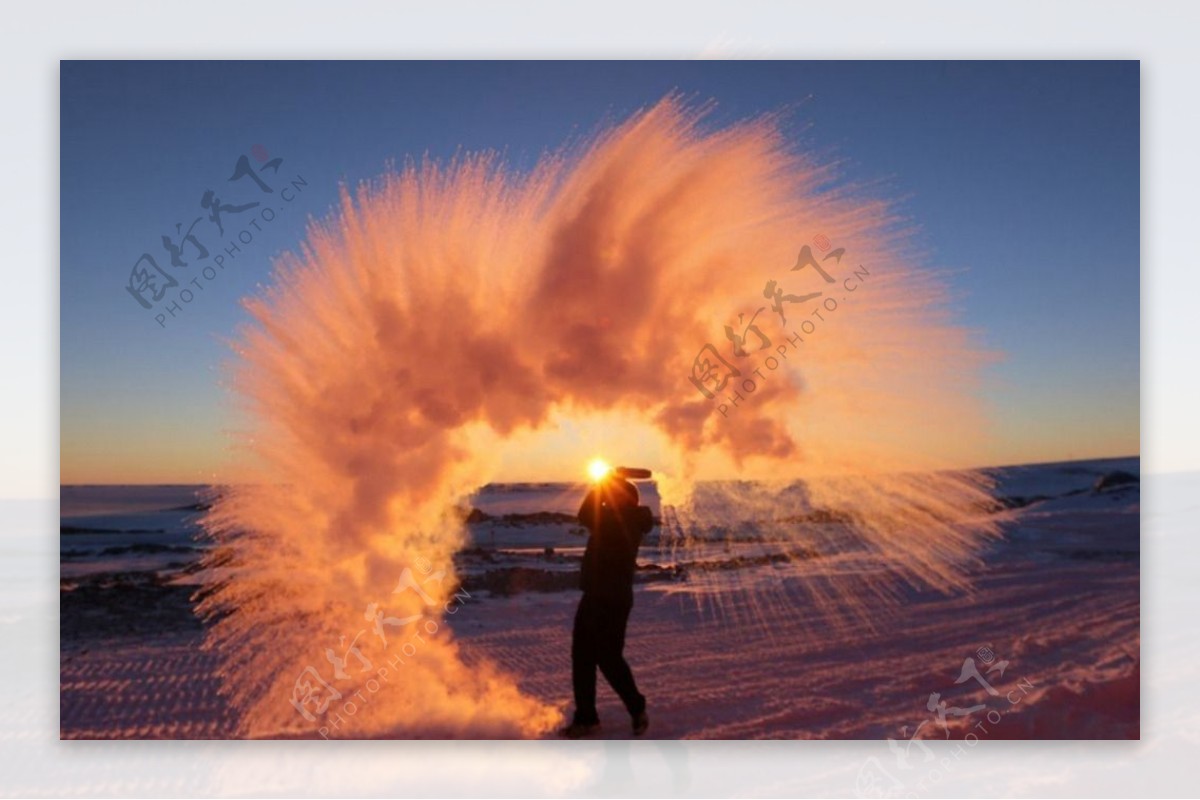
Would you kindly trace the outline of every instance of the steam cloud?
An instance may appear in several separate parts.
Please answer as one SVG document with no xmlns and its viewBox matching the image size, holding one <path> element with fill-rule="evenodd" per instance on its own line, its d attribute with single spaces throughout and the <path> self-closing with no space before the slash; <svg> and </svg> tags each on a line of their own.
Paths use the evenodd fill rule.
<svg viewBox="0 0 1200 800">
<path fill-rule="evenodd" d="M 466 540 L 457 504 L 496 475 L 495 448 L 511 436 L 567 418 L 606 413 L 631 422 L 613 428 L 611 454 L 653 425 L 669 443 L 662 490 L 669 537 L 680 547 L 721 516 L 785 518 L 795 495 L 771 488 L 803 479 L 805 508 L 845 510 L 847 536 L 834 542 L 796 524 L 796 550 L 855 548 L 887 556 L 887 576 L 811 587 L 813 606 L 867 610 L 889 601 L 904 583 L 946 590 L 965 588 L 964 568 L 993 530 L 978 512 L 988 497 L 982 475 L 938 469 L 968 450 L 980 427 L 970 379 L 981 359 L 967 332 L 951 323 L 938 276 L 918 268 L 903 223 L 884 204 L 832 186 L 832 172 L 791 151 L 771 117 L 706 131 L 703 112 L 670 97 L 577 149 L 546 156 L 531 172 L 516 175 L 491 154 L 410 165 L 344 196 L 337 218 L 312 226 L 300 254 L 280 259 L 272 286 L 246 304 L 255 322 L 238 335 L 232 384 L 250 420 L 238 440 L 250 478 L 221 490 L 203 524 L 216 542 L 202 612 L 212 617 L 208 643 L 222 655 L 224 680 L 250 736 L 310 732 L 316 727 L 292 706 L 297 678 L 310 665 L 328 679 L 327 647 L 340 656 L 356 630 L 370 627 L 368 602 L 397 620 L 421 614 L 422 645 L 355 709 L 352 735 L 535 735 L 555 724 L 561 711 L 520 693 L 512 676 L 464 656 L 443 623 L 456 583 L 451 558 Z M 787 329 L 770 307 L 756 318 L 771 347 L 736 360 L 722 328 L 740 328 L 762 306 L 768 278 L 792 295 L 824 291 L 816 302 L 786 305 Z M 698 351 L 708 342 L 744 374 L 708 400 L 689 380 Z M 715 463 L 743 477 L 771 479 L 756 490 L 730 485 L 717 502 L 696 500 L 694 480 Z M 791 271 L 801 247 L 823 237 L 846 251 L 839 261 L 821 262 L 837 279 L 827 284 L 813 268 Z M 389 664 L 384 652 L 358 642 L 376 672 Z M 391 592 L 406 568 L 423 591 Z M 384 628 L 397 642 L 412 639 L 399 627 Z"/>
</svg>

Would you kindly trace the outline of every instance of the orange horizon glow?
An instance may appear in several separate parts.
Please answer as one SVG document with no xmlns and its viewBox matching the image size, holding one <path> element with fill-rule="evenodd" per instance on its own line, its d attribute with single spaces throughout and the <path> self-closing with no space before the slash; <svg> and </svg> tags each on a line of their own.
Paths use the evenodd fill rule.
<svg viewBox="0 0 1200 800">
<path fill-rule="evenodd" d="M 245 478 L 230 469 L 226 446 L 219 435 L 195 436 L 191 431 L 173 440 L 165 438 L 150 440 L 126 439 L 121 447 L 115 437 L 77 437 L 69 443 L 64 430 L 59 485 L 205 485 L 238 483 Z M 494 481 L 521 483 L 544 482 L 580 482 L 581 465 L 590 464 L 599 450 L 618 453 L 618 461 L 648 465 L 658 474 L 667 473 L 671 459 L 664 443 L 645 438 L 651 429 L 622 432 L 627 423 L 618 424 L 611 418 L 557 421 L 543 429 L 522 433 L 498 447 Z M 983 453 L 960 452 L 957 458 L 947 458 L 947 467 L 972 469 L 1140 456 L 1140 447 L 1136 437 L 1109 436 L 1088 447 L 1071 446 L 1051 440 L 1036 446 L 1010 441 L 997 441 Z M 708 461 L 697 469 L 697 479 L 719 480 L 743 477 L 741 469 Z"/>
</svg>

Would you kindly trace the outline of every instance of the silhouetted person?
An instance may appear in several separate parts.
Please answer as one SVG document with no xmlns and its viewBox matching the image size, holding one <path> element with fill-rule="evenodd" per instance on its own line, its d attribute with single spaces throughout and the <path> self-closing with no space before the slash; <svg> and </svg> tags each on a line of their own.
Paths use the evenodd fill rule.
<svg viewBox="0 0 1200 800">
<path fill-rule="evenodd" d="M 633 579 L 638 549 L 645 534 L 651 530 L 653 524 L 649 509 L 639 505 L 638 491 L 633 484 L 620 477 L 610 475 L 590 490 L 581 506 L 578 518 L 590 533 L 582 563 L 581 576 L 582 597 L 575 616 L 572 641 L 572 674 L 575 704 L 574 720 L 562 733 L 571 739 L 592 734 L 600 728 L 596 706 L 596 673 L 597 667 L 622 700 L 631 716 L 634 735 L 642 735 L 648 726 L 645 698 L 639 693 L 629 666 L 623 656 L 627 620 L 633 604 Z"/>
</svg>

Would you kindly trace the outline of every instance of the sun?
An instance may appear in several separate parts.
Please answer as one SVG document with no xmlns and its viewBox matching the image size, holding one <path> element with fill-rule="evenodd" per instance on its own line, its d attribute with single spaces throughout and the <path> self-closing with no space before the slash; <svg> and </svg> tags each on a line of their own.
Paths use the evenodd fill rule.
<svg viewBox="0 0 1200 800">
<path fill-rule="evenodd" d="M 611 470 L 610 466 L 607 462 L 600 458 L 595 458 L 587 465 L 587 470 L 590 477 L 593 482 L 598 482 L 605 478 Z"/>
</svg>

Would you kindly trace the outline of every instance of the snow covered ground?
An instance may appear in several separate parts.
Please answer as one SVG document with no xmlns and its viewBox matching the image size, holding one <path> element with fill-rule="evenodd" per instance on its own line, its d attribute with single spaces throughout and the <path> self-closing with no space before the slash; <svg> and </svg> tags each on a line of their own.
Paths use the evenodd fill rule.
<svg viewBox="0 0 1200 800">
<path fill-rule="evenodd" d="M 883 573 L 877 556 L 859 552 L 807 559 L 782 572 L 770 537 L 718 538 L 681 550 L 653 537 L 643 549 L 626 653 L 649 704 L 652 736 L 662 738 L 890 738 L 893 760 L 878 762 L 859 779 L 886 787 L 899 768 L 924 763 L 927 739 L 1138 738 L 1140 717 L 1139 482 L 1130 479 L 1096 490 L 1101 475 L 1139 474 L 1138 458 L 1009 468 L 996 472 L 1004 535 L 973 572 L 974 591 L 949 594 L 906 588 L 901 603 L 879 607 L 867 616 L 832 615 L 812 603 L 812 587 Z M 200 507 L 195 487 L 63 487 L 60 536 L 61 734 L 64 738 L 226 738 L 234 728 L 234 715 L 218 693 L 214 657 L 200 649 L 203 632 L 190 603 L 202 546 L 193 540 Z M 471 543 L 457 563 L 471 597 L 448 622 L 468 659 L 490 659 L 518 677 L 523 690 L 554 704 L 570 703 L 569 640 L 582 531 L 570 518 L 580 502 L 579 486 L 515 484 L 489 487 L 472 499 Z M 600 709 L 606 738 L 628 738 L 628 721 L 616 698 L 601 682 Z M 642 499 L 662 514 L 651 486 Z M 355 738 L 352 720 L 335 736 Z"/>
</svg>

